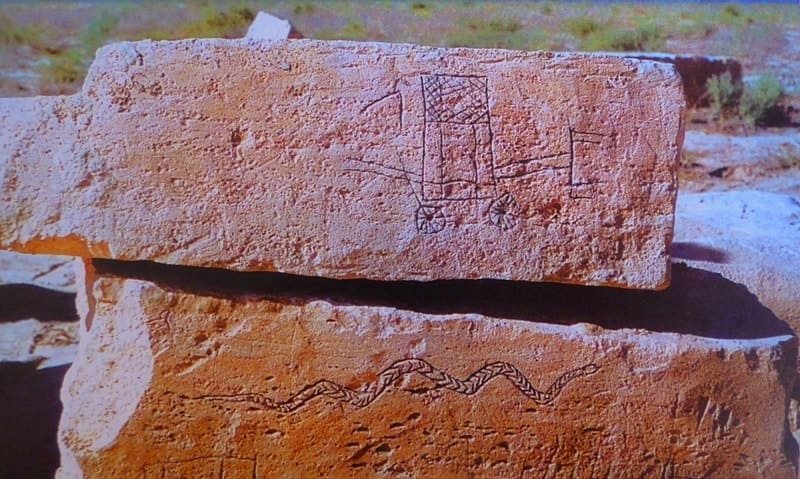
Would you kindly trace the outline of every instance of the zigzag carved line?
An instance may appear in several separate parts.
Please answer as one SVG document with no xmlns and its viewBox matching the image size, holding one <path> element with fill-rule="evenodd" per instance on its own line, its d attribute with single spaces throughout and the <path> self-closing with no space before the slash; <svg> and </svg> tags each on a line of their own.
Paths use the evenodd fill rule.
<svg viewBox="0 0 800 479">
<path fill-rule="evenodd" d="M 247 402 L 256 404 L 264 408 L 287 413 L 295 411 L 311 400 L 319 396 L 327 396 L 360 408 L 370 404 L 398 379 L 410 373 L 417 373 L 434 383 L 438 387 L 449 389 L 464 395 L 473 395 L 492 379 L 499 376 L 503 376 L 528 398 L 541 405 L 548 405 L 552 403 L 568 383 L 577 378 L 593 374 L 599 370 L 598 366 L 591 363 L 565 372 L 544 391 L 537 390 L 526 377 L 512 364 L 505 362 L 494 362 L 486 365 L 473 373 L 466 380 L 461 380 L 439 369 L 422 359 L 403 359 L 395 362 L 381 373 L 375 382 L 366 384 L 358 392 L 334 382 L 323 379 L 303 389 L 285 401 L 276 401 L 260 393 L 251 393 L 203 396 L 203 399 L 231 402 Z"/>
</svg>

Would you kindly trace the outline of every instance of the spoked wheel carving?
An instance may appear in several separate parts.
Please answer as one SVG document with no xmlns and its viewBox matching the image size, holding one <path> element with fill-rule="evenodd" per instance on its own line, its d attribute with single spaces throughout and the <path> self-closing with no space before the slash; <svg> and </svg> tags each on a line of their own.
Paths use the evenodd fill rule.
<svg viewBox="0 0 800 479">
<path fill-rule="evenodd" d="M 418 231 L 424 234 L 433 234 L 441 231 L 445 228 L 447 223 L 446 218 L 441 208 L 437 206 L 425 205 L 421 205 L 417 210 L 415 216 L 415 223 Z"/>
<path fill-rule="evenodd" d="M 489 209 L 489 216 L 491 223 L 498 227 L 503 231 L 507 231 L 512 229 L 518 224 L 518 205 L 513 196 L 509 193 L 504 193 L 493 201 Z"/>
</svg>

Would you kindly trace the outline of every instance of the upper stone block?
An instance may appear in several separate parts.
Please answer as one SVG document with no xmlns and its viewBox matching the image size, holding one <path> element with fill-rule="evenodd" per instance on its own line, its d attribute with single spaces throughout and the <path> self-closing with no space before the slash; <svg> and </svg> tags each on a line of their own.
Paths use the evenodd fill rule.
<svg viewBox="0 0 800 479">
<path fill-rule="evenodd" d="M 13 101 L 0 102 L 0 120 L 10 126 L 0 131 L 0 187 L 11 200 L 0 205 L 0 246 L 16 249 L 251 270 L 267 270 L 341 278 L 360 277 L 384 280 L 428 280 L 450 278 L 494 278 L 650 288 L 664 288 L 669 282 L 669 248 L 673 229 L 677 161 L 683 137 L 681 80 L 671 65 L 598 55 L 539 53 L 498 50 L 440 49 L 408 45 L 297 40 L 288 42 L 192 40 L 114 44 L 100 50 L 82 91 L 75 99 L 27 109 L 29 121 L 10 121 L 20 107 Z M 31 130 L 43 142 L 56 128 L 73 133 L 73 148 L 53 148 L 50 153 L 29 147 Z"/>
</svg>

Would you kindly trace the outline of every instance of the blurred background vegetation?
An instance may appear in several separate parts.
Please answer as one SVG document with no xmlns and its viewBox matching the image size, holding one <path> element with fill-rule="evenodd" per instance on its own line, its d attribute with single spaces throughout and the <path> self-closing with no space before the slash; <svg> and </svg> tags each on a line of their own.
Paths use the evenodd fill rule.
<svg viewBox="0 0 800 479">
<path fill-rule="evenodd" d="M 656 51 L 733 56 L 743 61 L 746 70 L 760 72 L 776 67 L 767 62 L 776 51 L 790 50 L 784 30 L 800 25 L 800 8 L 792 4 L 657 3 L 631 4 L 540 2 L 418 1 L 213 1 L 179 1 L 29 2 L 0 4 L 0 96 L 70 93 L 78 89 L 97 48 L 112 41 L 149 39 L 158 40 L 198 37 L 234 38 L 243 36 L 256 13 L 261 10 L 289 20 L 301 34 L 309 38 L 408 42 L 436 46 L 491 47 L 530 50 Z"/>
</svg>

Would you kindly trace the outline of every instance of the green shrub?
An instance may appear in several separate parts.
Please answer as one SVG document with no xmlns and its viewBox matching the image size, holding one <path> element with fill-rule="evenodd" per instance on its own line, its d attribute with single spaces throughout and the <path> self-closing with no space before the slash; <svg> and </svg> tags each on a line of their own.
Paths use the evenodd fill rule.
<svg viewBox="0 0 800 479">
<path fill-rule="evenodd" d="M 57 85 L 73 84 L 82 81 L 97 49 L 109 41 L 113 31 L 119 21 L 118 17 L 104 13 L 100 13 L 91 19 L 82 33 L 78 36 L 78 40 L 76 45 L 50 56 L 41 65 L 39 69 L 43 79 Z"/>
<path fill-rule="evenodd" d="M 612 49 L 623 51 L 651 51 L 663 48 L 664 38 L 660 29 L 656 24 L 650 23 L 639 27 L 633 31 L 626 31 L 621 33 L 612 44 Z"/>
<path fill-rule="evenodd" d="M 419 1 L 411 3 L 411 10 L 414 14 L 423 18 L 431 18 L 432 14 L 431 8 L 424 2 Z"/>
<path fill-rule="evenodd" d="M 294 7 L 293 11 L 295 15 L 312 14 L 316 8 L 314 4 L 310 3 L 300 4 Z"/>
<path fill-rule="evenodd" d="M 714 75 L 707 81 L 706 88 L 713 116 L 722 123 L 726 120 L 736 115 L 740 97 L 742 92 L 741 85 L 734 83 L 731 75 L 728 71 L 720 75 Z"/>
<path fill-rule="evenodd" d="M 601 29 L 592 34 L 588 35 L 581 43 L 581 47 L 586 50 L 593 51 L 603 50 L 608 51 L 653 51 L 663 48 L 665 38 L 660 29 L 655 23 L 649 23 L 632 30 L 615 30 Z"/>
<path fill-rule="evenodd" d="M 526 31 L 521 23 L 515 20 L 502 18 L 495 18 L 488 21 L 481 19 L 469 19 L 463 22 L 463 27 L 444 38 L 446 46 L 461 47 L 486 48 L 503 48 L 525 50 L 542 48 L 547 36 L 546 32 L 536 32 Z"/>
<path fill-rule="evenodd" d="M 588 36 L 601 30 L 601 24 L 593 19 L 582 17 L 577 18 L 571 18 L 565 21 L 564 28 L 577 38 L 585 38 Z"/>
<path fill-rule="evenodd" d="M 716 31 L 716 26 L 712 23 L 703 19 L 680 19 L 673 29 L 680 37 L 689 38 L 696 38 L 700 39 L 707 38 Z"/>
<path fill-rule="evenodd" d="M 514 33 L 520 31 L 522 27 L 521 23 L 515 20 L 508 19 L 504 19 L 496 18 L 497 19 L 490 20 L 488 24 L 488 30 L 493 32 L 502 33 Z"/>
<path fill-rule="evenodd" d="M 342 30 L 340 34 L 339 39 L 351 40 L 365 40 L 368 35 L 368 31 L 367 27 L 364 23 L 359 20 L 350 20 L 347 24 Z"/>
<path fill-rule="evenodd" d="M 88 68 L 88 60 L 85 53 L 81 50 L 76 48 L 71 48 L 57 55 L 48 58 L 46 62 L 42 64 L 39 70 L 43 78 L 57 85 L 72 84 L 82 80 Z"/>
<path fill-rule="evenodd" d="M 756 9 L 747 9 L 747 16 L 740 5 L 732 4 L 728 4 L 721 8 L 718 13 L 714 17 L 717 23 L 719 24 L 742 28 L 754 22 L 754 20 L 749 13 L 759 11 Z"/>
<path fill-rule="evenodd" d="M 104 13 L 100 13 L 91 20 L 79 37 L 78 44 L 82 46 L 88 52 L 93 55 L 97 49 L 108 42 L 112 32 L 118 23 L 118 17 Z"/>
<path fill-rule="evenodd" d="M 707 84 L 707 92 L 711 107 L 712 113 L 721 124 L 736 115 L 752 126 L 780 125 L 787 121 L 787 114 L 783 101 L 785 94 L 782 86 L 779 80 L 771 74 L 765 74 L 758 77 L 756 81 L 743 86 L 734 82 L 729 72 L 719 75 L 715 75 L 710 78 Z"/>
<path fill-rule="evenodd" d="M 237 38 L 243 36 L 247 28 L 255 18 L 255 14 L 248 7 L 240 7 L 234 6 L 225 11 L 221 11 L 210 7 L 205 10 L 201 19 L 185 26 L 180 37 L 213 38 Z"/>
<path fill-rule="evenodd" d="M 741 15 L 741 11 L 737 5 L 733 4 L 728 4 L 723 7 L 723 14 L 732 17 L 740 17 Z"/>
<path fill-rule="evenodd" d="M 752 125 L 773 125 L 783 123 L 786 119 L 786 113 L 782 103 L 785 93 L 779 80 L 771 74 L 760 75 L 754 83 L 745 86 L 739 106 L 739 114 L 745 121 Z"/>
<path fill-rule="evenodd" d="M 40 49 L 46 48 L 43 32 L 41 28 L 21 26 L 16 24 L 8 17 L 4 15 L 0 15 L 0 46 L 13 45 L 28 45 Z"/>
</svg>

